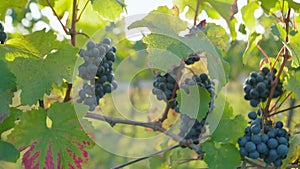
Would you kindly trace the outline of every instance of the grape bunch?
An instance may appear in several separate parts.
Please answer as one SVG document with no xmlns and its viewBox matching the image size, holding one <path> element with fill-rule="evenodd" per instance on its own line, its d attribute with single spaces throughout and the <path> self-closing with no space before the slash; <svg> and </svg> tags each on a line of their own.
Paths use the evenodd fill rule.
<svg viewBox="0 0 300 169">
<path fill-rule="evenodd" d="M 276 167 L 280 167 L 282 164 L 282 160 L 285 159 L 289 149 L 289 135 L 287 131 L 283 128 L 283 124 L 281 121 L 277 121 L 275 124 L 270 120 L 263 121 L 259 116 L 261 115 L 261 109 L 256 112 L 252 111 L 248 113 L 248 117 L 252 120 L 250 125 L 245 130 L 245 136 L 238 138 L 238 144 L 240 148 L 240 152 L 241 156 L 245 157 L 246 156 L 253 159 L 257 159 L 259 158 L 263 159 L 266 164 L 272 164 Z"/>
<path fill-rule="evenodd" d="M 200 56 L 196 53 L 192 53 L 194 54 L 190 54 L 186 60 L 184 60 L 185 64 L 187 65 L 191 65 L 200 60 Z"/>
<path fill-rule="evenodd" d="M 271 89 L 273 80 L 274 81 L 276 77 L 276 75 L 275 77 L 277 70 L 273 69 L 272 73 L 271 73 L 269 68 L 265 67 L 263 67 L 259 73 L 253 72 L 250 73 L 250 77 L 246 79 L 243 87 L 244 91 L 244 99 L 246 100 L 250 100 L 250 104 L 253 108 L 258 106 L 260 102 L 264 102 L 268 99 Z M 279 81 L 276 87 L 272 97 L 275 98 L 279 96 L 283 93 L 282 84 L 283 83 Z"/>
<path fill-rule="evenodd" d="M 202 87 L 205 89 L 210 93 L 211 99 L 209 105 L 209 109 L 204 118 L 200 121 L 199 121 L 184 114 L 181 114 L 180 119 L 181 117 L 181 126 L 180 131 L 178 135 L 184 138 L 185 139 L 190 139 L 192 140 L 194 144 L 199 144 L 199 138 L 202 133 L 205 133 L 205 129 L 204 125 L 205 125 L 208 114 L 213 110 L 214 106 L 214 98 L 215 94 L 214 89 L 214 83 L 213 81 L 209 79 L 208 75 L 204 73 L 203 73 L 199 75 L 200 76 L 194 75 L 191 80 L 190 78 L 185 79 L 185 81 L 181 86 L 188 94 L 189 92 L 189 86 L 194 85 L 199 85 L 197 86 Z"/>
<path fill-rule="evenodd" d="M 7 34 L 4 32 L 4 28 L 1 22 L 0 24 L 0 40 L 1 44 L 5 44 L 3 43 L 5 42 L 7 38 Z"/>
<path fill-rule="evenodd" d="M 115 56 L 116 49 L 114 46 L 110 46 L 111 42 L 110 38 L 104 38 L 101 42 L 96 44 L 93 41 L 89 41 L 86 46 L 86 50 L 82 48 L 79 52 L 79 55 L 84 59 L 84 63 L 78 67 L 80 77 L 85 80 L 83 87 L 79 92 L 80 97 L 77 102 L 86 104 L 90 106 L 90 111 L 94 110 L 99 103 L 99 99 L 101 99 L 105 94 L 110 93 L 117 88 L 117 84 L 114 80 L 113 68 L 113 64 L 116 59 L 116 54 Z"/>
<path fill-rule="evenodd" d="M 176 92 L 178 89 L 178 85 L 175 78 L 174 72 L 179 69 L 174 69 L 175 71 L 167 73 L 164 75 L 158 74 L 156 77 L 154 83 L 153 81 L 153 86 L 152 93 L 157 96 L 155 97 L 159 100 L 163 100 L 166 102 L 167 102 L 171 109 L 176 110 L 174 111 L 179 112 L 179 110 L 178 103 L 176 99 L 177 95 Z"/>
</svg>

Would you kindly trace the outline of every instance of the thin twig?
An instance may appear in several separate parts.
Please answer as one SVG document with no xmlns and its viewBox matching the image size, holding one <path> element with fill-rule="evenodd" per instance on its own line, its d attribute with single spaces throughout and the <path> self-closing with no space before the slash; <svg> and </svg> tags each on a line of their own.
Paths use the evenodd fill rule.
<svg viewBox="0 0 300 169">
<path fill-rule="evenodd" d="M 90 39 L 90 36 L 88 34 L 81 32 L 76 32 L 76 34 L 85 36 L 87 39 Z"/>
<path fill-rule="evenodd" d="M 177 67 L 174 69 L 178 68 L 176 72 L 175 73 L 176 77 L 176 81 L 174 87 L 172 91 L 172 95 L 170 100 L 168 101 L 175 99 L 176 93 L 179 88 L 179 85 L 178 84 L 181 78 L 182 74 L 182 72 L 181 72 L 184 66 L 184 63 L 182 62 L 179 67 Z M 168 115 L 168 113 L 171 107 L 170 106 L 168 102 L 167 104 L 161 119 L 158 120 L 162 123 L 167 119 Z"/>
<path fill-rule="evenodd" d="M 265 57 L 270 65 L 271 67 L 271 62 L 269 57 L 266 52 L 262 49 L 260 45 L 257 45 L 257 47 L 262 53 Z"/>
<path fill-rule="evenodd" d="M 284 99 L 279 105 L 278 107 L 281 107 L 286 100 L 290 97 L 293 92 L 292 91 L 288 93 L 288 94 Z"/>
<path fill-rule="evenodd" d="M 277 114 L 279 114 L 283 112 L 287 111 L 300 107 L 300 105 L 295 106 L 291 107 L 281 110 L 269 115 L 269 117 L 273 116 Z"/>
<path fill-rule="evenodd" d="M 265 111 L 268 115 L 270 111 L 269 109 L 271 101 L 272 98 L 280 76 L 283 71 L 283 67 L 284 68 L 287 61 L 289 57 L 289 53 L 286 47 L 284 47 L 285 50 L 284 51 L 283 60 L 281 64 L 280 68 L 275 79 L 272 83 L 272 87 L 270 92 L 267 104 L 265 108 Z M 291 8 L 289 8 L 287 18 L 285 19 L 286 27 L 286 42 L 288 42 L 289 27 L 288 27 L 289 25 Z"/>
<path fill-rule="evenodd" d="M 76 46 L 76 35 L 77 31 L 76 30 L 77 14 L 77 9 L 78 11 L 77 4 L 77 0 L 73 0 L 73 4 L 72 15 L 71 27 L 70 31 L 71 39 L 71 44 L 74 46 Z"/>
<path fill-rule="evenodd" d="M 64 31 L 68 36 L 70 33 L 63 23 L 61 22 L 60 18 L 56 12 L 54 8 L 49 1 L 50 0 L 46 0 L 46 1 L 48 5 L 51 9 L 53 13 L 61 25 Z"/>
<path fill-rule="evenodd" d="M 277 110 L 280 106 L 277 106 L 280 100 L 285 93 L 286 91 L 285 89 L 282 94 L 276 99 L 276 101 L 270 110 L 270 112 Z M 286 96 L 283 101 L 284 102 L 287 98 Z"/>
<path fill-rule="evenodd" d="M 197 23 L 198 14 L 200 5 L 200 0 L 197 0 L 197 4 L 195 12 L 194 21 L 194 27 L 196 27 Z"/>
<path fill-rule="evenodd" d="M 87 6 L 90 1 L 91 0 L 87 0 L 83 8 L 78 16 L 78 19 L 77 17 L 76 21 L 77 23 L 80 19 Z"/>
<path fill-rule="evenodd" d="M 196 151 L 198 150 L 198 146 L 194 144 L 189 142 L 189 140 L 186 140 L 181 137 L 180 136 L 169 131 L 162 127 L 161 126 L 161 122 L 157 121 L 158 122 L 141 122 L 125 119 L 110 117 L 105 116 L 100 114 L 88 113 L 87 113 L 85 117 L 94 119 L 104 121 L 110 124 L 112 127 L 119 123 L 120 124 L 124 124 L 136 126 L 140 126 L 153 129 L 154 131 L 158 131 L 161 132 L 170 137 L 174 140 L 181 143 L 182 144 L 187 146 Z M 201 138 L 201 140 L 204 139 L 208 139 L 206 138 Z"/>
<path fill-rule="evenodd" d="M 274 68 L 276 66 L 274 65 L 278 62 L 279 58 L 284 50 L 285 46 L 282 46 L 276 57 L 275 61 L 273 65 Z"/>
<path fill-rule="evenodd" d="M 165 152 L 170 151 L 176 148 L 180 147 L 180 145 L 176 145 L 169 147 L 160 151 L 150 154 L 140 158 L 134 160 L 121 165 L 116 167 L 110 168 L 113 169 L 119 169 L 124 167 L 135 163 L 141 161 L 152 157 Z"/>
<path fill-rule="evenodd" d="M 71 100 L 71 95 L 70 97 L 72 88 L 72 83 L 67 83 L 67 87 L 68 85 L 65 97 L 63 101 L 63 102 L 67 102 Z"/>
</svg>

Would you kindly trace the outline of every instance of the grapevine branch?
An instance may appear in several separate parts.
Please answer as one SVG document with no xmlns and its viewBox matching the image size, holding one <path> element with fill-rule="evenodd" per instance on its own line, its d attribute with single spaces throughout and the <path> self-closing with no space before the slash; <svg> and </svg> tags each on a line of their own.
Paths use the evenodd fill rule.
<svg viewBox="0 0 300 169">
<path fill-rule="evenodd" d="M 48 5 L 51 9 L 53 13 L 59 22 L 63 29 L 66 34 L 69 35 L 70 33 L 63 23 L 61 22 L 60 18 L 56 12 L 54 8 L 49 1 L 50 0 L 46 0 L 46 1 Z"/>
<path fill-rule="evenodd" d="M 175 145 L 162 150 L 148 155 L 134 160 L 118 166 L 116 167 L 110 168 L 113 169 L 119 169 L 124 167 L 135 163 L 141 161 L 152 157 L 165 152 L 170 151 L 176 148 L 180 147 L 179 143 L 178 145 Z"/>
<path fill-rule="evenodd" d="M 275 79 L 272 83 L 272 86 L 268 100 L 265 110 L 266 110 L 265 112 L 269 113 L 270 110 L 269 109 L 271 102 L 272 97 L 274 93 L 276 87 L 279 80 L 279 78 L 288 59 L 289 55 L 288 51 L 286 47 L 284 47 L 284 51 L 283 60 L 281 64 L 280 68 Z M 289 27 L 290 18 L 291 8 L 290 9 L 289 7 L 288 12 L 286 19 L 283 21 L 285 21 L 286 29 L 285 27 L 286 33 L 286 42 L 288 42 L 289 38 L 288 39 Z"/>
<path fill-rule="evenodd" d="M 169 131 L 162 127 L 161 126 L 161 122 L 157 121 L 158 122 L 141 122 L 125 119 L 110 117 L 105 116 L 103 115 L 92 113 L 87 113 L 85 117 L 94 119 L 104 121 L 110 124 L 112 127 L 119 123 L 120 124 L 124 124 L 136 126 L 140 126 L 153 129 L 155 131 L 159 131 L 170 137 L 174 140 L 181 143 L 181 144 L 186 145 L 192 149 L 197 150 L 198 150 L 198 146 L 192 143 L 188 140 L 186 140 L 179 136 Z"/>
<path fill-rule="evenodd" d="M 300 107 L 300 105 L 295 105 L 297 106 L 294 106 L 281 110 L 269 115 L 269 117 L 273 116 L 277 114 L 279 114 L 283 112 L 287 111 Z"/>
<path fill-rule="evenodd" d="M 71 27 L 70 31 L 71 39 L 71 43 L 74 47 L 76 44 L 76 32 L 77 34 L 76 30 L 77 14 L 78 7 L 77 6 L 77 0 L 73 0 L 73 4 L 72 15 Z"/>
<path fill-rule="evenodd" d="M 175 72 L 176 74 L 176 82 L 173 89 L 171 99 L 174 99 L 176 94 L 176 92 L 179 88 L 178 84 L 180 79 L 182 75 L 181 71 L 184 65 L 181 62 L 181 64 L 178 68 L 177 72 Z M 169 103 L 167 104 L 162 117 L 159 121 L 161 122 L 161 123 L 167 119 L 168 113 L 170 109 L 170 107 Z"/>
<path fill-rule="evenodd" d="M 91 0 L 87 0 L 83 8 L 78 16 L 78 19 L 77 17 L 76 21 L 77 23 L 80 19 L 87 6 L 90 1 Z"/>
<path fill-rule="evenodd" d="M 194 21 L 194 26 L 198 25 L 197 24 L 197 19 L 200 5 L 200 0 L 197 0 L 197 4 L 195 12 Z"/>
</svg>

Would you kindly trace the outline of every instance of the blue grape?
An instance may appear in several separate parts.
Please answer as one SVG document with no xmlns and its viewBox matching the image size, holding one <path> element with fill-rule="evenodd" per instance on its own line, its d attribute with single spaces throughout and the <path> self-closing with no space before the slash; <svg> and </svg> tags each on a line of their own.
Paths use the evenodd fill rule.
<svg viewBox="0 0 300 169">
<path fill-rule="evenodd" d="M 258 133 L 262 130 L 258 127 L 251 127 L 251 132 L 255 135 L 260 134 Z"/>
<path fill-rule="evenodd" d="M 275 127 L 281 129 L 283 127 L 283 123 L 281 121 L 277 121 L 275 125 Z"/>
<path fill-rule="evenodd" d="M 261 143 L 257 145 L 257 150 L 259 153 L 263 153 L 264 154 L 268 152 L 268 148 L 266 144 L 265 143 Z"/>
<path fill-rule="evenodd" d="M 280 137 L 277 139 L 280 144 L 288 144 L 288 140 L 284 137 Z"/>
<path fill-rule="evenodd" d="M 241 152 L 239 153 L 243 156 L 247 156 L 248 154 L 248 153 L 244 147 L 241 147 L 239 152 Z"/>
<path fill-rule="evenodd" d="M 261 137 L 258 135 L 255 135 L 251 136 L 251 141 L 257 145 L 257 144 L 261 143 Z"/>
<path fill-rule="evenodd" d="M 256 112 L 252 111 L 248 113 L 248 117 L 253 120 L 254 120 L 258 117 L 257 116 Z"/>
<path fill-rule="evenodd" d="M 273 162 L 275 167 L 280 167 L 282 165 L 282 161 L 283 160 L 279 159 Z"/>
<path fill-rule="evenodd" d="M 261 137 L 262 142 L 267 143 L 268 139 L 269 141 L 269 136 L 266 134 L 262 134 Z"/>
<path fill-rule="evenodd" d="M 282 156 L 283 156 L 287 155 L 288 151 L 288 147 L 286 145 L 280 144 L 277 148 L 277 153 Z"/>
<path fill-rule="evenodd" d="M 250 141 L 246 143 L 245 148 L 247 151 L 247 152 L 251 153 L 249 152 L 254 152 L 256 149 L 256 145 L 252 142 Z"/>
<path fill-rule="evenodd" d="M 271 149 L 276 148 L 278 145 L 278 141 L 276 139 L 272 138 L 271 137 L 267 143 L 268 147 Z"/>
<path fill-rule="evenodd" d="M 246 137 L 241 137 L 240 139 L 239 137 L 238 143 L 240 147 L 246 146 L 245 145 L 247 142 L 248 141 Z"/>
<path fill-rule="evenodd" d="M 255 159 L 259 158 L 259 153 L 256 151 L 254 151 L 250 153 L 249 154 L 248 156 L 253 159 Z"/>
</svg>

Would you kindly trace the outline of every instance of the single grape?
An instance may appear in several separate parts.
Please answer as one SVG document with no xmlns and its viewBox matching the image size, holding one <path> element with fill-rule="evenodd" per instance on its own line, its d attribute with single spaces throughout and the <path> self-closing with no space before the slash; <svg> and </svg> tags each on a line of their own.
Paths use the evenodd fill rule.
<svg viewBox="0 0 300 169">
<path fill-rule="evenodd" d="M 256 149 L 256 145 L 252 142 L 250 141 L 245 144 L 245 148 L 247 151 L 247 152 L 251 153 L 249 152 L 254 152 Z"/>
<path fill-rule="evenodd" d="M 288 151 L 288 147 L 286 145 L 280 144 L 277 148 L 277 152 L 280 156 L 284 156 L 287 155 Z"/>
<path fill-rule="evenodd" d="M 275 125 L 275 127 L 281 129 L 283 127 L 283 123 L 281 121 L 277 121 Z"/>
<path fill-rule="evenodd" d="M 259 153 L 256 151 L 252 151 L 254 152 L 250 152 L 249 155 L 250 158 L 255 159 L 259 158 Z"/>
<path fill-rule="evenodd" d="M 6 41 L 7 37 L 7 34 L 4 32 L 0 32 L 0 41 L 2 44 Z"/>
<path fill-rule="evenodd" d="M 258 135 L 255 135 L 251 136 L 251 141 L 257 145 L 257 144 L 261 143 L 261 137 Z"/>
<path fill-rule="evenodd" d="M 264 154 L 268 152 L 268 148 L 266 144 L 262 142 L 263 143 L 258 144 L 257 146 L 257 150 L 259 153 L 263 153 Z"/>
<path fill-rule="evenodd" d="M 86 46 L 88 50 L 90 50 L 94 48 L 95 48 L 96 45 L 95 44 L 93 41 L 89 41 Z"/>
<path fill-rule="evenodd" d="M 270 138 L 267 143 L 268 147 L 271 149 L 273 149 L 277 147 L 278 145 L 278 141 L 276 139 L 272 138 Z"/>
<path fill-rule="evenodd" d="M 258 117 L 257 116 L 256 112 L 252 111 L 248 113 L 248 117 L 253 120 L 254 120 Z"/>
</svg>

